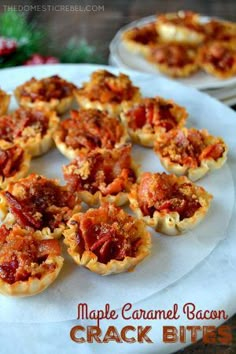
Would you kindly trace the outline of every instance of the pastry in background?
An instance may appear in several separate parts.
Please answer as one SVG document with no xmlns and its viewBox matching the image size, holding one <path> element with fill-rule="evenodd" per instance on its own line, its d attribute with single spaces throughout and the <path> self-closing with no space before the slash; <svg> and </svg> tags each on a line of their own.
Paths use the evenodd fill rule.
<svg viewBox="0 0 236 354">
<path fill-rule="evenodd" d="M 149 52 L 151 46 L 154 46 L 158 44 L 160 40 L 159 39 L 156 29 L 155 22 L 152 22 L 145 25 L 139 27 L 135 27 L 127 30 L 122 34 L 122 40 L 124 45 L 132 52 L 138 54 L 142 54 L 147 55 Z"/>
<path fill-rule="evenodd" d="M 205 37 L 205 33 L 204 26 L 200 23 L 200 14 L 190 11 L 179 11 L 176 13 L 171 13 L 161 14 L 157 16 L 156 22 L 156 26 L 157 32 L 162 40 L 167 42 L 171 42 L 184 43 L 190 45 L 196 46 L 200 44 L 204 41 Z"/>
<path fill-rule="evenodd" d="M 161 72 L 169 76 L 174 77 L 187 77 L 196 72 L 199 68 L 196 58 L 197 53 L 195 48 L 191 47 L 178 43 L 166 43 L 161 45 L 150 47 L 149 53 L 145 58 L 151 63 Z"/>
<path fill-rule="evenodd" d="M 232 46 L 230 44 L 222 42 L 213 41 L 206 44 L 199 48 L 198 54 L 197 58 L 199 66 L 209 74 L 213 75 L 220 79 L 224 79 L 229 78 L 236 75 L 236 48 L 232 50 Z"/>
</svg>

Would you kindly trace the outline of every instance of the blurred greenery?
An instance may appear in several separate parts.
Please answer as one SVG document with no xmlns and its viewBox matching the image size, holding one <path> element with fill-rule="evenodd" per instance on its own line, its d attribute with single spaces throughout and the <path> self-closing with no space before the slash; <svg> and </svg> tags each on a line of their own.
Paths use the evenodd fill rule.
<svg viewBox="0 0 236 354">
<path fill-rule="evenodd" d="M 41 29 L 39 29 L 35 23 L 27 22 L 27 19 L 22 14 L 12 11 L 5 12 L 0 15 L 0 36 L 16 40 L 17 44 L 17 50 L 11 54 L 3 56 L 0 56 L 0 68 L 22 65 L 26 60 L 36 53 L 42 55 L 48 54 L 52 55 L 54 54 L 48 53 L 47 42 L 47 33 Z M 103 63 L 104 59 L 96 55 L 96 49 L 94 46 L 90 46 L 85 40 L 81 39 L 72 38 L 68 43 L 64 49 L 63 47 L 58 55 L 59 61 L 63 63 Z"/>
</svg>

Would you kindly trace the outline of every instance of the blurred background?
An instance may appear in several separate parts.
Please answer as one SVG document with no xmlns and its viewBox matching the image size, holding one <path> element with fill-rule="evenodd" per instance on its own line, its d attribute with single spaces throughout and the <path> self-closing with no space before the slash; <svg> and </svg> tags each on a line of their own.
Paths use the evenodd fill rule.
<svg viewBox="0 0 236 354">
<path fill-rule="evenodd" d="M 46 40 L 42 49 L 43 53 L 60 56 L 62 48 L 66 47 L 72 38 L 79 40 L 85 40 L 89 46 L 95 46 L 97 57 L 104 62 L 107 60 L 109 43 L 119 29 L 130 22 L 140 18 L 158 13 L 176 11 L 183 9 L 190 9 L 205 15 L 214 16 L 236 21 L 236 0 L 149 0 L 145 1 L 141 0 L 101 0 L 85 1 L 81 0 L 72 2 L 68 1 L 53 2 L 43 1 L 22 1 L 18 0 L 10 1 L 0 1 L 0 9 L 1 13 L 8 10 L 14 10 L 25 15 L 27 20 L 34 23 L 40 28 L 46 32 Z"/>
</svg>

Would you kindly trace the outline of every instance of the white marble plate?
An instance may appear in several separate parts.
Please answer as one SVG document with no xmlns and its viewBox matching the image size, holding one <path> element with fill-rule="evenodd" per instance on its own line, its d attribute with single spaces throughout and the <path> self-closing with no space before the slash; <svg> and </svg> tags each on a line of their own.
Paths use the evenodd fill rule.
<svg viewBox="0 0 236 354">
<path fill-rule="evenodd" d="M 209 255 L 221 240 L 227 237 L 227 232 L 233 208 L 235 195 L 232 174 L 232 164 L 235 158 L 235 150 L 231 150 L 228 162 L 222 169 L 207 176 L 198 183 L 203 186 L 215 196 L 208 216 L 198 227 L 182 237 L 172 237 L 162 236 L 152 231 L 153 237 L 153 248 L 151 257 L 137 268 L 135 272 L 108 277 L 101 277 L 84 269 L 80 269 L 68 258 L 65 266 L 56 282 L 45 292 L 34 297 L 25 299 L 14 299 L 1 297 L 0 306 L 0 322 L 48 322 L 75 319 L 76 315 L 76 307 L 79 302 L 87 302 L 94 308 L 101 308 L 107 301 L 115 308 L 119 308 L 126 302 L 141 302 L 165 289 L 188 273 Z M 185 106 L 190 114 L 188 125 L 200 128 L 208 128 L 212 134 L 223 136 L 227 142 L 231 137 L 232 131 L 227 129 L 228 121 L 231 125 L 236 126 L 236 114 L 215 100 L 193 89 L 164 78 L 132 72 L 128 72 L 136 85 L 140 86 L 144 95 L 149 96 L 160 95 L 167 98 L 173 98 L 178 103 Z M 103 67 L 94 65 L 50 65 L 47 66 L 22 67 L 0 71 L 0 84 L 2 88 L 10 92 L 17 86 L 33 76 L 40 77 L 57 74 L 79 85 L 88 78 L 92 71 Z M 33 161 L 30 171 L 41 173 L 49 177 L 57 177 L 61 179 L 61 166 L 67 162 L 55 149 L 46 155 Z M 157 158 L 151 150 L 135 146 L 133 151 L 134 158 L 141 163 L 143 170 L 158 171 L 163 170 Z M 119 71 L 109 67 L 104 68 L 115 72 Z M 16 105 L 13 101 L 12 108 Z"/>
</svg>

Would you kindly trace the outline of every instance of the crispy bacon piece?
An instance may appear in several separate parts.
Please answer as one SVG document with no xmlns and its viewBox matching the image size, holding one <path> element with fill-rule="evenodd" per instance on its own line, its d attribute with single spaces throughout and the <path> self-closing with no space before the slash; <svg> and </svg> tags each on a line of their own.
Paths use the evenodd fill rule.
<svg viewBox="0 0 236 354">
<path fill-rule="evenodd" d="M 78 226 L 79 233 L 77 234 L 78 244 L 82 243 L 87 251 L 92 251 L 98 257 L 98 261 L 105 264 L 112 260 L 122 260 L 126 257 L 135 257 L 138 248 L 141 240 L 135 235 L 137 231 L 135 225 L 133 217 L 132 217 L 119 208 L 112 205 L 105 205 L 97 209 L 91 209 L 81 216 L 80 222 Z"/>
<path fill-rule="evenodd" d="M 90 150 L 97 148 L 105 148 L 110 149 L 114 148 L 116 144 L 120 142 L 121 139 L 124 134 L 124 129 L 118 119 L 113 117 L 109 117 L 107 113 L 100 111 L 96 109 L 88 109 L 90 110 L 71 111 L 71 117 L 63 121 L 60 125 L 61 137 L 62 141 L 64 141 L 66 145 L 76 149 L 86 148 Z"/>
<path fill-rule="evenodd" d="M 0 175 L 5 178 L 7 178 L 13 175 L 18 171 L 23 160 L 24 151 L 23 150 L 20 146 L 14 145 L 8 149 L 4 149 L 0 148 Z"/>
<path fill-rule="evenodd" d="M 165 173 L 156 173 L 154 174 L 147 172 L 142 175 L 138 189 L 138 199 L 140 207 L 144 215 L 152 216 L 155 211 L 170 213 L 168 212 L 178 212 L 180 216 L 180 220 L 191 217 L 202 206 L 194 193 L 194 189 L 192 183 L 185 183 L 180 185 L 176 182 L 176 178 L 173 178 L 173 175 L 168 175 Z"/>
<path fill-rule="evenodd" d="M 163 127 L 167 132 L 178 125 L 177 119 L 172 112 L 173 105 L 170 103 L 158 98 L 147 98 L 142 100 L 139 104 L 135 104 L 134 107 L 129 110 L 126 114 L 128 121 L 128 127 L 134 130 L 141 129 L 147 125 L 154 128 Z"/>
<path fill-rule="evenodd" d="M 100 101 L 101 103 L 105 103 L 112 102 L 119 103 L 125 100 L 131 100 L 136 92 L 138 91 L 138 88 L 133 86 L 132 82 L 127 75 L 121 73 L 117 76 L 105 70 L 98 70 L 92 73 L 90 82 L 86 83 L 82 88 L 78 90 L 78 92 L 85 95 L 89 100 L 94 101 Z"/>
<path fill-rule="evenodd" d="M 33 232 L 29 230 L 27 231 L 17 226 L 10 230 L 8 230 L 3 224 L 0 228 L 0 278 L 6 282 L 12 284 L 18 281 L 27 281 L 31 276 L 40 278 L 43 270 L 46 271 L 50 271 L 54 270 L 55 266 L 54 264 L 48 264 L 44 263 L 48 256 L 58 256 L 61 252 L 60 246 L 58 241 L 54 239 L 40 240 L 35 239 Z"/>
<path fill-rule="evenodd" d="M 66 188 L 56 184 L 54 180 L 50 180 L 40 176 L 32 174 L 26 178 L 16 182 L 10 186 L 8 191 L 4 192 L 10 211 L 15 217 L 19 224 L 24 227 L 28 226 L 37 229 L 41 229 L 49 226 L 52 231 L 62 223 L 66 223 L 72 215 L 72 210 L 75 206 L 76 198 Z M 17 196 L 13 193 L 17 193 L 17 190 L 22 191 Z"/>
<path fill-rule="evenodd" d="M 68 183 L 68 185 L 72 191 L 80 191 L 87 190 L 93 194 L 100 190 L 103 195 L 114 195 L 120 192 L 129 190 L 131 184 L 136 181 L 135 173 L 131 165 L 131 145 L 126 145 L 116 149 L 101 151 L 91 151 L 88 155 L 79 157 L 64 168 L 64 175 L 65 179 Z"/>
<path fill-rule="evenodd" d="M 73 91 L 76 87 L 76 86 L 68 82 L 57 75 L 52 76 L 38 80 L 33 78 L 25 83 L 21 86 L 19 86 L 20 92 L 21 97 L 30 97 L 32 102 L 39 101 L 49 101 L 54 98 L 57 99 L 61 99 L 73 95 Z"/>
</svg>

